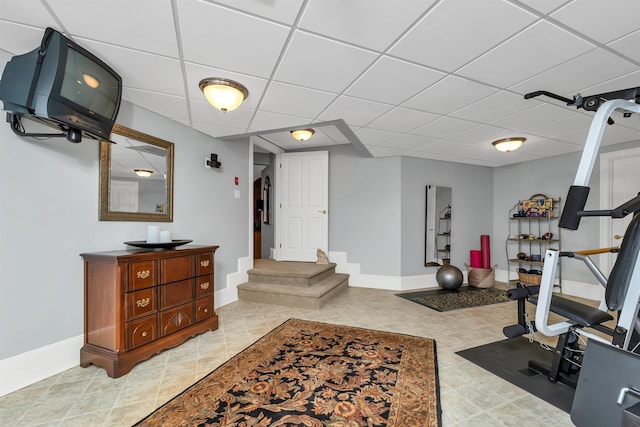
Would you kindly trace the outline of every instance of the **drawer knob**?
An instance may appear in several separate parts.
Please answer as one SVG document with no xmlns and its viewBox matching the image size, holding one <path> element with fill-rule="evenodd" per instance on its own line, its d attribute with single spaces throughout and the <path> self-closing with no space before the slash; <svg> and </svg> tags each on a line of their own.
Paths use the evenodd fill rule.
<svg viewBox="0 0 640 427">
<path fill-rule="evenodd" d="M 150 270 L 144 270 L 136 272 L 137 278 L 142 279 L 148 278 L 150 275 Z"/>
<path fill-rule="evenodd" d="M 204 290 L 208 289 L 210 285 L 208 281 L 206 282 L 204 282 L 200 284 L 200 288 L 203 290 Z"/>
<path fill-rule="evenodd" d="M 208 308 L 206 308 L 202 311 L 204 311 L 204 313 L 208 313 Z"/>
<path fill-rule="evenodd" d="M 208 260 L 204 260 L 200 262 L 200 266 L 203 267 L 208 267 L 210 265 L 210 261 Z"/>
<path fill-rule="evenodd" d="M 147 332 L 145 331 L 144 333 L 143 331 L 141 335 L 144 337 L 148 336 L 147 335 Z"/>
<path fill-rule="evenodd" d="M 144 298 L 136 301 L 137 308 L 138 307 L 146 307 L 150 302 L 150 298 Z"/>
</svg>

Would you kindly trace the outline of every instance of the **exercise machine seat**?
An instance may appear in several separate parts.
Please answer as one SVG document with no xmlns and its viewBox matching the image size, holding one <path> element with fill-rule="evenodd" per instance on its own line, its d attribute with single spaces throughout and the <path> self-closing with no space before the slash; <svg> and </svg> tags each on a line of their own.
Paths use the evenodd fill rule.
<svg viewBox="0 0 640 427">
<path fill-rule="evenodd" d="M 600 324 L 613 319 L 613 317 L 608 313 L 591 306 L 565 298 L 557 296 L 553 296 L 551 302 L 549 310 L 574 322 L 582 327 L 589 327 Z M 528 300 L 537 305 L 538 298 L 532 295 Z"/>
<path fill-rule="evenodd" d="M 621 310 L 624 304 L 627 291 L 640 250 L 640 214 L 635 214 L 626 231 L 616 261 L 607 281 L 605 293 L 605 299 L 608 309 L 612 311 Z"/>
</svg>

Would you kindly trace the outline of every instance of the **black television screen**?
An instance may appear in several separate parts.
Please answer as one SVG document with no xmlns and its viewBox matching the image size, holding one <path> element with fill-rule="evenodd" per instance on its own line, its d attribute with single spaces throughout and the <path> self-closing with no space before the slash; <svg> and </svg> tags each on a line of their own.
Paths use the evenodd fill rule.
<svg viewBox="0 0 640 427">
<path fill-rule="evenodd" d="M 122 82 L 120 76 L 109 66 L 90 52 L 51 28 L 47 28 L 43 37 L 41 46 L 28 53 L 13 57 L 6 66 L 0 82 L 0 98 L 4 103 L 4 109 L 14 114 L 14 117 L 26 116 L 37 119 L 66 133 L 70 141 L 79 142 L 81 134 L 96 139 L 109 139 L 121 102 Z"/>
</svg>

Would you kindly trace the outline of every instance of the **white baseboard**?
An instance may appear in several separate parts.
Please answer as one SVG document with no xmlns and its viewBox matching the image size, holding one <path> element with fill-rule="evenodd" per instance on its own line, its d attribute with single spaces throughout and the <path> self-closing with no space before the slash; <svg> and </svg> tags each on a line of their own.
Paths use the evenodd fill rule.
<svg viewBox="0 0 640 427">
<path fill-rule="evenodd" d="M 0 360 L 0 396 L 2 396 L 79 365 L 80 350 L 84 343 L 84 334 L 64 340 L 5 359 Z"/>
<path fill-rule="evenodd" d="M 237 260 L 237 271 L 233 273 L 228 274 L 226 278 L 226 284 L 225 288 L 215 291 L 214 299 L 216 308 L 229 304 L 238 300 L 237 286 L 248 281 L 248 277 L 247 270 L 253 268 L 253 257 L 244 257 Z"/>
</svg>

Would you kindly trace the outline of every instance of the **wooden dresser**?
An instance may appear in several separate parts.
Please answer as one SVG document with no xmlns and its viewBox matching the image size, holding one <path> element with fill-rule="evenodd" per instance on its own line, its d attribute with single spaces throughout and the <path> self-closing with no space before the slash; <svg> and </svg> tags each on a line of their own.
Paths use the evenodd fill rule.
<svg viewBox="0 0 640 427">
<path fill-rule="evenodd" d="M 81 254 L 84 260 L 85 318 L 84 336 L 85 343 L 80 352 L 80 366 L 86 367 L 92 364 L 105 368 L 109 377 L 116 378 L 129 372 L 134 365 L 164 350 L 178 345 L 197 334 L 218 328 L 218 317 L 214 310 L 214 254 L 218 246 L 184 246 L 171 250 L 153 251 L 143 250 L 124 250 Z"/>
</svg>

